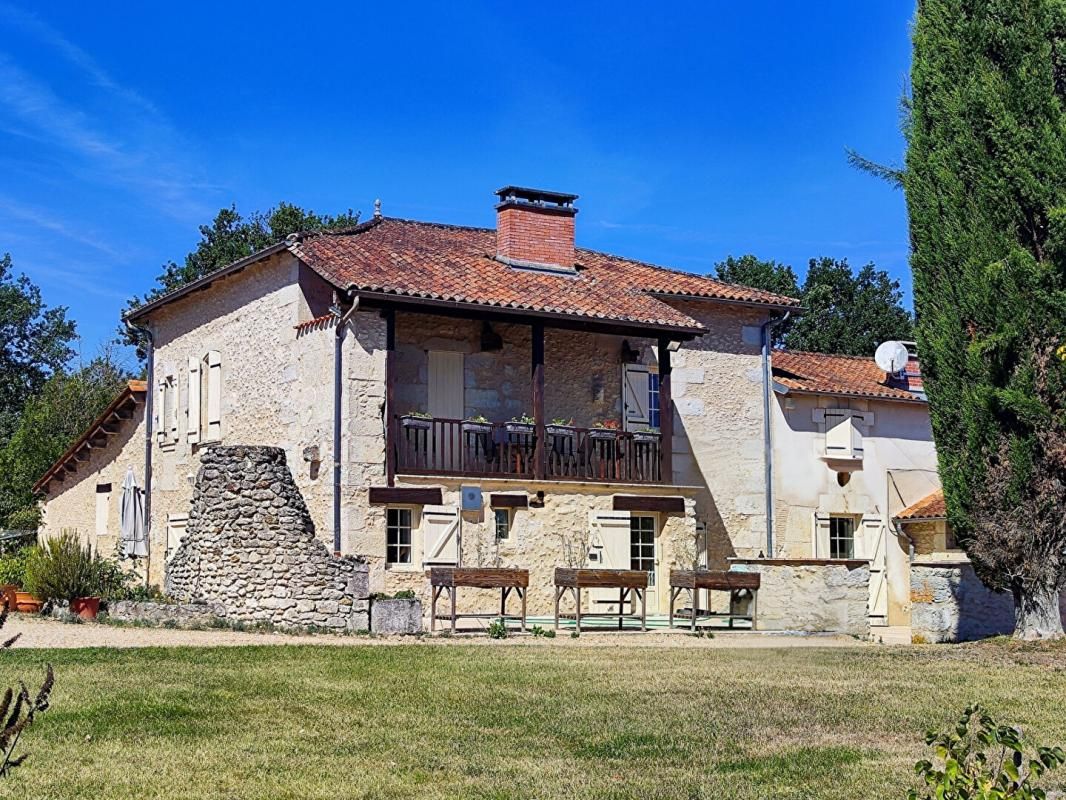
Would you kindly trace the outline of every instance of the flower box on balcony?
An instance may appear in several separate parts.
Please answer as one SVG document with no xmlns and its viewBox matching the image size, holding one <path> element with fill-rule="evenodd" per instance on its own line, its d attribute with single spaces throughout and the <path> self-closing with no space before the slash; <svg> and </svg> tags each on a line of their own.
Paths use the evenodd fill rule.
<svg viewBox="0 0 1066 800">
<path fill-rule="evenodd" d="M 636 442 L 652 443 L 660 441 L 661 437 L 661 433 L 659 431 L 649 430 L 643 431 L 634 431 L 632 434 L 632 439 Z"/>
<path fill-rule="evenodd" d="M 520 435 L 533 435 L 535 427 L 533 423 L 518 422 L 513 421 L 505 423 L 505 428 L 508 433 Z"/>
<path fill-rule="evenodd" d="M 492 432 L 492 423 L 468 420 L 464 420 L 461 424 L 462 430 L 466 433 L 487 434 Z"/>
<path fill-rule="evenodd" d="M 576 428 L 568 425 L 563 425 L 549 424 L 545 426 L 545 430 L 548 435 L 559 437 L 568 437 L 573 438 L 576 434 Z"/>
<path fill-rule="evenodd" d="M 597 440 L 613 440 L 617 439 L 619 432 L 617 429 L 607 428 L 594 428 L 589 429 L 588 434 L 589 438 Z"/>
<path fill-rule="evenodd" d="M 400 420 L 402 427 L 409 429 L 418 429 L 425 430 L 430 428 L 432 424 L 432 418 L 411 414 L 401 415 Z"/>
</svg>

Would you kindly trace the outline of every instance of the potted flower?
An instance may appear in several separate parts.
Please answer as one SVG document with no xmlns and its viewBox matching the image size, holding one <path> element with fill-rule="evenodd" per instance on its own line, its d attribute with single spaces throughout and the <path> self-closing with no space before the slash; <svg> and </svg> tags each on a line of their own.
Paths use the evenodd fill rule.
<svg viewBox="0 0 1066 800">
<path fill-rule="evenodd" d="M 554 418 L 544 427 L 548 435 L 560 437 L 574 437 L 576 434 L 576 430 L 573 426 L 573 419 L 559 418 Z"/>
<path fill-rule="evenodd" d="M 512 417 L 511 420 L 504 424 L 508 433 L 515 434 L 530 435 L 534 432 L 535 422 L 534 418 L 527 414 L 523 414 L 519 416 Z"/>
<path fill-rule="evenodd" d="M 413 411 L 400 416 L 401 425 L 407 429 L 418 429 L 425 430 L 431 427 L 433 417 L 429 413 L 418 411 Z"/>
<path fill-rule="evenodd" d="M 21 592 L 25 577 L 26 562 L 35 546 L 23 546 L 11 553 L 0 556 L 0 596 L 11 612 L 18 609 L 18 594 L 25 594 L 24 601 L 28 603 L 34 602 L 34 598 L 27 593 Z"/>
<path fill-rule="evenodd" d="M 650 443 L 659 441 L 661 437 L 660 431 L 651 427 L 645 427 L 632 432 L 632 437 L 635 442 L 645 442 Z"/>
<path fill-rule="evenodd" d="M 25 587 L 39 601 L 67 601 L 71 611 L 84 619 L 95 619 L 100 607 L 100 587 L 103 565 L 99 555 L 94 555 L 88 546 L 82 547 L 75 532 L 65 532 L 58 536 L 49 539 L 31 554 L 26 567 Z"/>
<path fill-rule="evenodd" d="M 461 425 L 464 432 L 486 434 L 491 432 L 492 428 L 491 422 L 483 415 L 479 413 L 475 413 L 462 421 Z"/>
<path fill-rule="evenodd" d="M 595 439 L 608 440 L 612 440 L 616 439 L 620 430 L 620 423 L 615 419 L 605 419 L 607 420 L 597 421 L 589 431 L 589 437 Z"/>
</svg>

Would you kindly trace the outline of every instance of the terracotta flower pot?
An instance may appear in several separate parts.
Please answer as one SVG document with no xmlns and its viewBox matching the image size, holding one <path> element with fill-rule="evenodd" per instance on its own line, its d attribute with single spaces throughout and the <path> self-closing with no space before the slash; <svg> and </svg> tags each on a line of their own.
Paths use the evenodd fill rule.
<svg viewBox="0 0 1066 800">
<path fill-rule="evenodd" d="M 35 597 L 30 592 L 16 591 L 16 607 L 19 612 L 28 613 L 39 613 L 43 605 L 43 601 Z"/>
<path fill-rule="evenodd" d="M 95 620 L 99 612 L 101 597 L 83 597 L 74 599 L 70 603 L 70 611 L 85 620 Z"/>
<path fill-rule="evenodd" d="M 9 610 L 14 612 L 17 608 L 17 596 L 18 586 L 13 584 L 8 584 L 6 585 L 0 586 L 0 595 Z"/>
</svg>

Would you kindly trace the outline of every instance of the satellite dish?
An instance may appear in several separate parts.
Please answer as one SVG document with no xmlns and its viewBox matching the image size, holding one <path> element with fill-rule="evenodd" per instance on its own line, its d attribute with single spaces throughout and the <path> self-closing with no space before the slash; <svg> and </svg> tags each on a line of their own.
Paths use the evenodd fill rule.
<svg viewBox="0 0 1066 800">
<path fill-rule="evenodd" d="M 902 342 L 889 340 L 879 345 L 875 352 L 874 359 L 879 368 L 890 374 L 897 374 L 904 370 L 909 360 L 909 353 L 906 347 Z"/>
</svg>

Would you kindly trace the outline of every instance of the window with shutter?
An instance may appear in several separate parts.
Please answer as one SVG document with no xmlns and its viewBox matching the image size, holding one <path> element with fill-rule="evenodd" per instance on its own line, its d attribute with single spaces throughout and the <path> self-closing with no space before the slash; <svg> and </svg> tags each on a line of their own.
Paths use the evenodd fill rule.
<svg viewBox="0 0 1066 800">
<path fill-rule="evenodd" d="M 177 439 L 178 399 L 178 386 L 176 377 L 172 375 L 165 375 L 159 382 L 157 389 L 154 422 L 158 442 L 162 445 L 173 444 Z"/>
<path fill-rule="evenodd" d="M 824 454 L 827 459 L 857 460 L 863 458 L 863 437 L 861 427 L 864 418 L 863 413 L 845 409 L 824 409 L 825 446 Z"/>
</svg>

